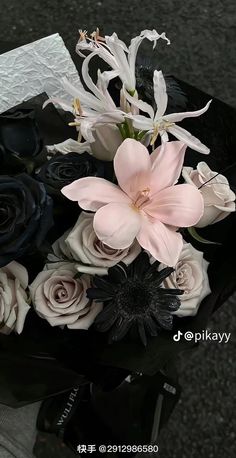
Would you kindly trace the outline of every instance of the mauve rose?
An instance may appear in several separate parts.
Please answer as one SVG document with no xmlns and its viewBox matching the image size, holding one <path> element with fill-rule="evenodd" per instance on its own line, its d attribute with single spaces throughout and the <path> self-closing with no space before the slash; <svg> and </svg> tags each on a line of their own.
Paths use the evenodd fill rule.
<svg viewBox="0 0 236 458">
<path fill-rule="evenodd" d="M 13 261 L 6 266 L 0 269 L 0 333 L 7 334 L 14 330 L 16 333 L 20 334 L 23 329 L 26 316 L 30 308 L 26 291 L 28 284 L 28 273 L 24 266 L 14 261 Z"/>
<path fill-rule="evenodd" d="M 227 217 L 230 213 L 235 211 L 235 194 L 230 188 L 229 183 L 226 177 L 211 170 L 205 162 L 200 162 L 195 170 L 191 167 L 184 167 L 182 173 L 184 179 L 187 183 L 192 184 L 199 188 L 204 200 L 204 214 L 196 226 L 200 228 L 216 223 Z"/>
<path fill-rule="evenodd" d="M 111 248 L 101 242 L 96 235 L 93 228 L 93 222 L 94 214 L 82 212 L 79 217 L 74 227 L 71 231 L 67 231 L 64 235 L 54 243 L 53 250 L 56 258 L 49 256 L 50 261 L 62 258 L 72 259 L 76 261 L 76 266 L 78 271 L 91 274 L 106 275 L 108 268 L 113 266 L 122 261 L 128 265 L 135 259 L 142 249 L 136 240 L 129 248 L 121 250 Z"/>
<path fill-rule="evenodd" d="M 49 265 L 47 270 L 40 272 L 29 287 L 33 305 L 36 311 L 40 317 L 45 319 L 49 322 L 51 326 L 66 326 L 70 329 L 88 329 L 94 321 L 96 316 L 102 309 L 102 304 L 93 302 L 87 298 L 86 290 L 90 285 L 90 277 L 87 275 L 82 275 L 78 278 L 74 277 L 78 273 L 73 263 L 63 263 L 56 266 Z"/>
<path fill-rule="evenodd" d="M 191 316 L 195 316 L 202 301 L 211 291 L 207 273 L 207 269 L 209 264 L 203 257 L 203 253 L 197 250 L 189 243 L 184 243 L 179 259 L 175 267 L 175 271 L 163 281 L 163 286 L 167 288 L 179 288 L 185 292 L 179 297 L 181 301 L 181 306 L 174 314 L 179 317 Z M 159 268 L 160 270 L 164 267 L 162 263 Z"/>
</svg>

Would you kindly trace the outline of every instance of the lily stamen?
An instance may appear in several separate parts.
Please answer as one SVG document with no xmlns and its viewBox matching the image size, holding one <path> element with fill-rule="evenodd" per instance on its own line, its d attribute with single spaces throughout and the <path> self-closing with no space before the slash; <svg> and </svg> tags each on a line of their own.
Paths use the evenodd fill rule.
<svg viewBox="0 0 236 458">
<path fill-rule="evenodd" d="M 92 32 L 90 35 L 91 39 L 95 41 L 95 42 L 99 41 L 100 43 L 100 41 L 104 42 L 106 41 L 105 38 L 100 35 L 100 31 L 98 27 L 97 26 L 96 31 Z"/>
<path fill-rule="evenodd" d="M 87 30 L 81 30 L 80 28 L 79 32 L 80 38 L 79 36 L 79 41 L 82 41 L 87 39 L 87 32 L 88 34 Z"/>
<path fill-rule="evenodd" d="M 75 115 L 83 116 L 83 113 L 81 105 L 79 98 L 75 98 L 72 104 L 72 106 L 75 111 Z"/>
<path fill-rule="evenodd" d="M 138 192 L 136 200 L 133 202 L 133 206 L 137 208 L 137 209 L 141 209 L 139 208 L 150 200 L 149 198 L 150 188 L 147 188 L 143 190 Z"/>
</svg>

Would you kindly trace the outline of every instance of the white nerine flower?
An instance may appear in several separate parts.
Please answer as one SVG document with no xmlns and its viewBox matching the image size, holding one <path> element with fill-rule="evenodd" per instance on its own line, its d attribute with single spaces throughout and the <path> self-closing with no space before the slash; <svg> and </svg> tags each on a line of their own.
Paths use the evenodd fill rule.
<svg viewBox="0 0 236 458">
<path fill-rule="evenodd" d="M 151 30 L 143 30 L 139 35 L 132 39 L 129 47 L 121 40 L 120 40 L 115 32 L 111 36 L 99 37 L 99 30 L 98 30 L 92 34 L 92 38 L 88 38 L 86 30 L 85 32 L 80 31 L 80 39 L 77 45 L 76 50 L 80 56 L 84 57 L 84 54 L 80 51 L 88 51 L 93 53 L 95 52 L 100 57 L 112 68 L 112 72 L 107 72 L 109 79 L 111 79 L 118 75 L 124 84 L 126 89 L 131 92 L 134 92 L 136 87 L 135 68 L 136 58 L 139 47 L 141 43 L 145 38 L 154 43 L 152 48 L 155 48 L 157 40 L 162 39 L 167 41 L 167 44 L 171 44 L 165 33 L 159 34 L 155 29 Z"/>
<path fill-rule="evenodd" d="M 49 103 L 53 102 L 61 106 L 66 111 L 72 112 L 76 120 L 70 125 L 77 127 L 79 134 L 78 143 L 83 138 L 89 143 L 96 141 L 93 135 L 93 131 L 97 125 L 112 124 L 121 123 L 124 119 L 125 113 L 116 106 L 107 89 L 109 81 L 107 72 L 98 72 L 97 84 L 95 84 L 89 74 L 88 65 L 94 53 L 88 55 L 85 59 L 82 66 L 82 72 L 83 80 L 89 90 L 89 92 L 80 86 L 76 87 L 65 78 L 62 79 L 62 83 L 65 90 L 74 100 L 74 101 L 71 105 L 67 102 L 60 99 L 50 99 L 44 104 L 44 108 Z M 83 144 L 78 148 L 80 153 L 84 147 Z"/>
<path fill-rule="evenodd" d="M 207 103 L 205 107 L 199 110 L 187 112 L 173 113 L 165 115 L 168 99 L 165 80 L 161 71 L 155 70 L 153 78 L 154 96 L 157 108 L 155 113 L 151 105 L 130 95 L 130 93 L 123 86 L 124 93 L 129 103 L 130 103 L 149 115 L 149 117 L 142 115 L 128 115 L 133 121 L 134 128 L 145 131 L 150 134 L 151 144 L 154 144 L 158 135 L 160 134 L 162 142 L 168 142 L 168 132 L 181 141 L 182 141 L 191 148 L 203 154 L 208 154 L 210 150 L 195 137 L 191 135 L 188 131 L 179 126 L 177 126 L 175 122 L 179 122 L 188 117 L 196 117 L 206 112 L 209 107 L 211 100 Z"/>
</svg>

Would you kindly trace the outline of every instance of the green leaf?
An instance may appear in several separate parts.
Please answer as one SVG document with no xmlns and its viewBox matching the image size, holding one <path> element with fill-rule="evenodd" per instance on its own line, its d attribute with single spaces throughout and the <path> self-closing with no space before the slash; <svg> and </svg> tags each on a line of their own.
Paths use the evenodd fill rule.
<svg viewBox="0 0 236 458">
<path fill-rule="evenodd" d="M 198 234 L 195 228 L 196 227 L 189 227 L 191 228 L 187 228 L 190 235 L 196 240 L 201 243 L 205 244 L 222 245 L 221 243 L 207 240 L 208 239 L 205 239 Z"/>
</svg>

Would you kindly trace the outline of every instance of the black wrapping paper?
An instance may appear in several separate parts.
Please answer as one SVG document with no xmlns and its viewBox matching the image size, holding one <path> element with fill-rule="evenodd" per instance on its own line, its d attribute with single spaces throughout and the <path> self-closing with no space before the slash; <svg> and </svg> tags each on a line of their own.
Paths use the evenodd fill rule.
<svg viewBox="0 0 236 458">
<path fill-rule="evenodd" d="M 212 292 L 202 303 L 197 316 L 193 318 L 176 319 L 173 332 L 162 332 L 158 337 L 150 339 L 145 349 L 142 344 L 125 340 L 108 346 L 106 336 L 92 331 L 82 331 L 54 329 L 37 317 L 33 310 L 28 314 L 24 331 L 20 336 L 11 335 L 7 336 L 0 335 L 0 402 L 16 407 L 66 391 L 72 388 L 90 382 L 107 390 L 115 389 L 129 373 L 142 373 L 148 376 L 155 375 L 158 371 L 168 368 L 174 363 L 179 352 L 193 348 L 194 342 L 174 342 L 173 337 L 176 330 L 198 332 L 205 328 L 212 314 L 236 290 L 236 275 L 235 262 L 236 254 L 235 231 L 235 221 L 236 217 L 235 212 L 221 222 L 198 231 L 204 238 L 221 243 L 221 245 L 201 245 L 185 233 L 185 238 L 198 249 L 205 252 L 205 256 L 210 262 L 208 273 Z M 236 111 L 219 100 L 214 99 L 208 112 L 201 117 L 184 120 L 181 124 L 212 150 L 208 157 L 187 149 L 185 165 L 195 166 L 200 160 L 206 161 L 212 169 L 224 174 L 228 177 L 233 190 L 236 189 L 236 163 L 235 159 L 236 143 Z M 40 98 L 23 105 L 34 108 L 40 131 L 45 144 L 59 143 L 69 137 L 76 138 L 76 132 L 68 126 L 65 118 L 51 105 L 42 112 Z M 172 77 L 185 94 L 186 111 L 199 109 L 211 98 L 202 91 Z M 43 258 L 25 257 L 22 261 L 27 267 L 32 278 L 43 266 Z M 68 214 L 74 212 L 70 207 Z M 59 235 L 54 233 L 52 239 Z"/>
</svg>

